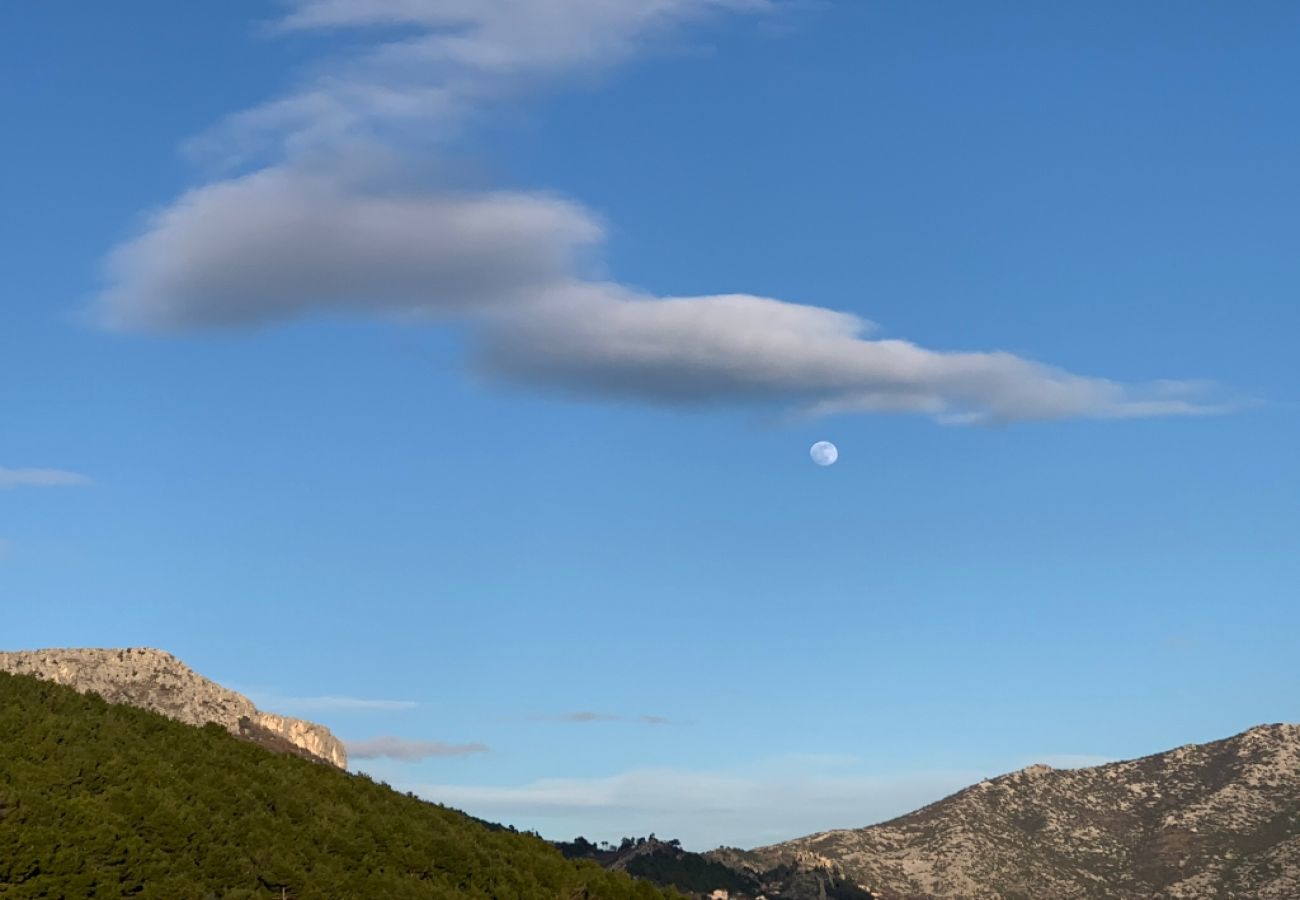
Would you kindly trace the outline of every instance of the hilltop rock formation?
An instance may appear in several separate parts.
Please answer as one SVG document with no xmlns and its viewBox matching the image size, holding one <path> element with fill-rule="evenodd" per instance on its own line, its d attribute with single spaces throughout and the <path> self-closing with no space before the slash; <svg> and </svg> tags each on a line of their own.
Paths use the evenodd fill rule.
<svg viewBox="0 0 1300 900">
<path fill-rule="evenodd" d="M 121 649 L 52 649 L 0 653 L 0 671 L 21 675 L 29 675 L 99 695 L 108 701 L 143 708 L 194 726 L 217 723 L 235 735 L 278 749 L 296 748 L 298 752 L 345 769 L 348 761 L 343 743 L 325 727 L 308 721 L 259 711 L 249 699 L 198 674 L 167 652 L 146 648 Z"/>
<path fill-rule="evenodd" d="M 621 871 L 665 887 L 673 887 L 698 900 L 876 900 L 872 895 L 848 881 L 836 865 L 813 854 L 798 854 L 795 862 L 780 865 L 767 871 L 758 871 L 726 857 L 723 850 L 703 855 L 683 850 L 678 841 L 659 841 L 653 834 L 646 838 L 624 838 L 620 845 L 594 844 L 581 837 L 572 842 L 562 842 L 555 844 L 567 858 L 591 860 L 610 870 Z"/>
<path fill-rule="evenodd" d="M 976 897 L 1003 900 L 1106 898 L 1110 900 L 1204 900 L 1291 900 L 1300 896 L 1300 725 L 1265 725 L 1224 740 L 1092 768 L 1061 770 L 1039 765 L 983 782 L 898 819 L 862 829 L 827 832 L 752 851 L 717 850 L 710 857 L 757 876 L 778 868 L 835 870 L 882 900 L 965 900 Z"/>
</svg>

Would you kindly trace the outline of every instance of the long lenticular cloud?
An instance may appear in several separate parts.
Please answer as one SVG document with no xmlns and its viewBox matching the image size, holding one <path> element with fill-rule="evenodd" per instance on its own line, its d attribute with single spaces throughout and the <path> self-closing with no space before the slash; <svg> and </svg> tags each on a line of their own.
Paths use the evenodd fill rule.
<svg viewBox="0 0 1300 900">
<path fill-rule="evenodd" d="M 483 111 L 497 98 L 576 71 L 604 67 L 635 55 L 646 41 L 705 13 L 770 11 L 777 5 L 759 0 L 449 0 L 296 0 L 280 28 L 300 30 L 398 28 L 402 35 L 376 43 L 290 94 L 228 119 L 203 140 L 233 160 L 269 150 L 279 160 L 253 172 L 197 187 L 148 219 L 142 232 L 109 253 L 106 286 L 93 305 L 102 325 L 120 330 L 175 331 L 262 326 L 313 315 L 379 316 L 411 323 L 456 322 L 466 326 L 474 372 L 490 381 L 573 394 L 683 408 L 732 407 L 780 409 L 802 414 L 912 413 L 954 423 L 1081 418 L 1105 419 L 1217 413 L 1229 409 L 1200 382 L 1168 380 L 1140 386 L 1080 375 L 1002 351 L 951 352 L 877 335 L 874 325 L 850 313 L 747 294 L 659 297 L 594 277 L 605 230 L 598 217 L 574 202 L 538 192 L 463 190 L 413 177 L 398 161 L 414 133 L 427 146 L 467 111 Z"/>
<path fill-rule="evenodd" d="M 1128 418 L 1218 411 L 1196 399 L 1201 387 L 1177 382 L 1138 387 L 1080 376 L 1004 353 L 936 352 L 902 340 L 871 339 L 872 324 L 850 314 L 749 295 L 653 298 L 614 285 L 582 284 L 559 289 L 527 308 L 495 316 L 483 334 L 479 363 L 490 376 L 581 393 L 614 395 L 673 407 L 772 403 L 816 414 L 847 412 L 900 412 L 928 414 L 950 423 L 1078 418 Z"/>
</svg>

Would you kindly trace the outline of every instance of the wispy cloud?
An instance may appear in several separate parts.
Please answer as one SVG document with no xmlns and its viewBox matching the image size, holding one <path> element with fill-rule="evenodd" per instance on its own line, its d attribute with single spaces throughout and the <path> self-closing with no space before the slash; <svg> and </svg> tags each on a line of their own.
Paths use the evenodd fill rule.
<svg viewBox="0 0 1300 900">
<path fill-rule="evenodd" d="M 1054 768 L 1065 769 L 1089 768 L 1117 761 L 1111 757 L 1092 754 L 1048 754 L 1036 759 L 1036 761 Z"/>
<path fill-rule="evenodd" d="M 935 771 L 876 776 L 848 769 L 840 758 L 821 766 L 813 756 L 773 759 L 731 769 L 699 770 L 668 768 L 638 769 L 610 776 L 542 779 L 512 786 L 440 784 L 403 785 L 430 800 L 461 808 L 471 814 L 536 830 L 549 837 L 568 838 L 581 833 L 589 838 L 614 840 L 632 833 L 678 837 L 692 849 L 706 849 L 722 844 L 753 847 L 835 827 L 860 827 L 905 813 L 949 794 L 984 777 L 975 771 Z"/>
<path fill-rule="evenodd" d="M 1082 418 L 1113 419 L 1220 414 L 1238 406 L 1204 381 L 1169 379 L 1135 384 L 1075 373 L 1008 352 L 939 350 L 880 334 L 874 324 L 852 313 L 750 294 L 659 296 L 596 277 L 606 230 L 597 216 L 572 201 L 541 192 L 467 190 L 402 161 L 419 157 L 500 98 L 625 61 L 707 15 L 768 13 L 782 4 L 757 0 L 334 0 L 291 0 L 279 31 L 349 32 L 358 38 L 354 55 L 317 70 L 294 91 L 231 117 L 197 143 L 209 157 L 235 163 L 261 160 L 260 169 L 193 189 L 148 219 L 142 232 L 112 251 L 107 262 L 107 285 L 94 303 L 97 321 L 114 328 L 165 331 L 266 325 L 308 315 L 370 315 L 417 323 L 451 320 L 466 325 L 473 371 L 491 382 L 680 408 L 773 408 L 795 415 L 907 412 L 955 424 Z"/>
<path fill-rule="evenodd" d="M 220 161 L 245 160 L 275 146 L 297 154 L 359 140 L 393 143 L 440 141 L 455 136 L 465 122 L 496 101 L 525 94 L 578 73 L 601 71 L 636 56 L 670 38 L 682 26 L 715 14 L 769 12 L 777 6 L 768 0 L 480 0 L 288 0 L 289 12 L 272 30 L 321 33 L 350 32 L 378 38 L 351 57 L 314 73 L 289 93 L 233 115 L 188 146 L 195 157 Z"/>
<path fill-rule="evenodd" d="M 621 717 L 613 715 L 586 711 L 580 711 L 565 714 L 549 715 L 544 714 L 533 717 L 537 721 L 568 723 L 583 723 L 617 721 L 621 720 Z"/>
<path fill-rule="evenodd" d="M 416 709 L 419 705 L 417 701 L 403 700 L 358 698 L 342 696 L 286 697 L 272 694 L 256 693 L 250 695 L 259 707 L 270 709 L 286 709 L 305 712 L 359 712 L 382 711 L 402 711 Z"/>
<path fill-rule="evenodd" d="M 632 716 L 588 711 L 577 711 L 561 714 L 540 714 L 532 717 L 534 721 L 577 724 L 609 722 L 639 723 L 649 725 L 661 725 L 670 724 L 670 720 L 666 717 L 658 715 L 636 715 Z"/>
<path fill-rule="evenodd" d="M 90 479 L 78 473 L 58 469 L 38 468 L 6 468 L 0 465 L 0 489 L 8 489 L 24 487 L 59 487 L 82 486 L 90 483 Z"/>
<path fill-rule="evenodd" d="M 872 771 L 865 760 L 849 754 L 811 752 L 763 758 L 723 768 L 639 768 L 608 776 L 545 778 L 514 785 L 424 784 L 402 786 L 428 799 L 463 809 L 474 815 L 540 831 L 545 836 L 568 839 L 580 833 L 593 840 L 617 840 L 624 835 L 650 833 L 677 838 L 696 851 L 723 845 L 754 847 L 831 829 L 864 827 L 908 813 L 998 773 L 971 769 L 932 769 L 881 773 Z M 1109 758 L 1082 754 L 1052 754 L 1032 759 L 1061 769 L 1105 764 Z M 1028 757 L 1008 759 L 999 770 L 1010 772 L 1029 764 Z"/>
<path fill-rule="evenodd" d="M 385 758 L 407 762 L 411 762 L 438 757 L 457 757 L 489 752 L 487 745 L 478 742 L 457 744 L 438 741 L 409 740 L 391 736 L 381 736 L 371 739 L 345 742 L 349 757 L 355 759 L 370 759 Z"/>
</svg>

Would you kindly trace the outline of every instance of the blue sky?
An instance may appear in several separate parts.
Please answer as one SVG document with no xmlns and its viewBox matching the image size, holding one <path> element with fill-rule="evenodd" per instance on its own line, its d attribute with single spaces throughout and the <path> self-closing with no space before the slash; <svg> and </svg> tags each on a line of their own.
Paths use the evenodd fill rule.
<svg viewBox="0 0 1300 900">
<path fill-rule="evenodd" d="M 1297 717 L 1297 326 L 1300 116 L 1300 16 L 1292 4 L 1011 4 L 580 0 L 235 2 L 194 6 L 137 0 L 130 11 L 52 1 L 0 10 L 0 98 L 7 121 L 0 282 L 0 592 L 7 647 L 157 645 L 274 709 L 323 721 L 352 743 L 390 735 L 412 760 L 379 757 L 354 763 L 399 787 L 553 836 L 679 835 L 692 847 L 759 843 L 895 815 L 975 779 L 1041 760 L 1063 764 L 1132 756 Z M 836 466 L 813 467 L 806 448 L 820 438 L 839 444 Z"/>
</svg>

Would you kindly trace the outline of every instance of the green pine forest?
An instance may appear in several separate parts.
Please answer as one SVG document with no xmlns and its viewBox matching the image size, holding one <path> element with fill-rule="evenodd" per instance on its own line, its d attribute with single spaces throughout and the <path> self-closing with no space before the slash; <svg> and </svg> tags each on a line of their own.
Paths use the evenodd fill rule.
<svg viewBox="0 0 1300 900">
<path fill-rule="evenodd" d="M 160 900 L 245 900 L 251 898 L 402 900 L 421 898 L 491 898 L 495 900 L 665 900 L 682 896 L 585 861 L 570 861 L 537 836 L 487 826 L 457 811 L 422 801 L 365 778 L 295 757 L 274 754 L 233 737 L 214 724 L 200 729 L 33 678 L 0 674 L 0 898 L 156 898 Z"/>
</svg>

